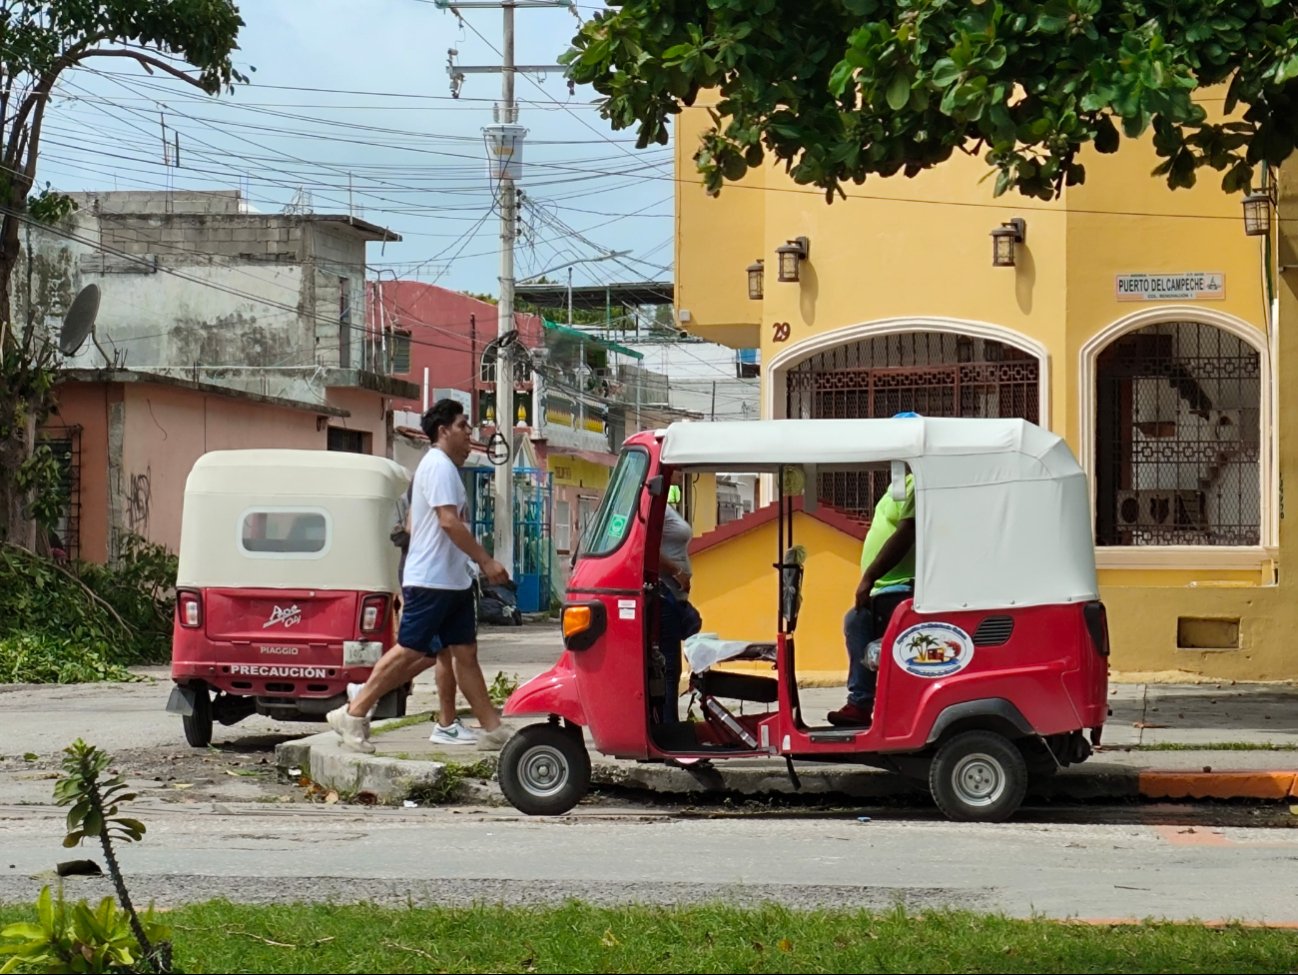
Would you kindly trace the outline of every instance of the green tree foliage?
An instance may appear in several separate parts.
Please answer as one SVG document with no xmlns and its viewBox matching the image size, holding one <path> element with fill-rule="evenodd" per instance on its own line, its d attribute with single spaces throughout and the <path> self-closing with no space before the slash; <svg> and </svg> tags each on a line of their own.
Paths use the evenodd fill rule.
<svg viewBox="0 0 1298 975">
<path fill-rule="evenodd" d="M 708 88 L 719 93 L 711 129 L 704 133 L 695 160 L 710 193 L 774 156 L 797 182 L 823 188 L 828 199 L 872 175 L 916 174 L 961 152 L 980 155 L 996 174 L 996 189 L 1049 200 L 1087 176 L 1077 155 L 1087 145 L 1107 154 L 1152 130 L 1159 174 L 1172 188 L 1192 186 L 1201 167 L 1220 171 L 1226 192 L 1248 188 L 1260 163 L 1278 164 L 1290 155 L 1298 138 L 1298 3 L 1286 0 L 823 0 L 625 0 L 582 26 L 565 58 L 573 81 L 592 84 L 604 97 L 602 111 L 616 129 L 637 128 L 639 146 L 667 142 L 669 120 Z M 1226 120 L 1210 120 L 1193 96 L 1198 88 L 1224 84 Z"/>
<path fill-rule="evenodd" d="M 0 540 L 8 539 L 31 549 L 36 543 L 34 500 L 47 485 L 32 464 L 36 429 L 49 413 L 55 352 L 42 322 L 29 309 L 25 323 L 12 321 L 11 279 L 18 261 L 22 226 L 32 222 L 56 222 L 70 216 L 71 200 L 47 188 L 33 196 L 43 127 L 50 96 L 64 73 L 87 63 L 114 59 L 131 61 L 149 73 L 160 72 L 183 80 L 212 95 L 245 78 L 233 67 L 232 57 L 243 21 L 233 0 L 0 0 Z"/>
</svg>

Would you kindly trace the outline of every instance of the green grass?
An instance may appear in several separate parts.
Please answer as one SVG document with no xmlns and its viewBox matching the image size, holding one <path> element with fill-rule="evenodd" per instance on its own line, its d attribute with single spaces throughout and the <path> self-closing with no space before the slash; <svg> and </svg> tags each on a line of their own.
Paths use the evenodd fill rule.
<svg viewBox="0 0 1298 975">
<path fill-rule="evenodd" d="M 598 908 L 576 903 L 541 909 L 508 909 L 499 907 L 386 909 L 370 906 L 293 905 L 258 907 L 213 901 L 169 912 L 175 930 L 176 964 L 186 972 L 270 973 L 477 972 L 986 972 L 990 973 L 1177 972 L 1292 972 L 1298 952 L 1298 932 L 1231 926 L 1220 928 L 1165 924 L 1106 926 L 1016 920 L 951 911 L 906 912 L 796 911 L 770 905 L 743 910 L 724 906 Z M 28 912 L 10 905 L 0 907 L 0 922 L 14 921 Z"/>
<path fill-rule="evenodd" d="M 432 711 L 425 711 L 413 714 L 409 714 L 400 718 L 384 719 L 382 724 L 373 726 L 371 732 L 371 737 L 378 737 L 396 730 L 416 724 L 427 723 L 432 719 Z"/>
</svg>

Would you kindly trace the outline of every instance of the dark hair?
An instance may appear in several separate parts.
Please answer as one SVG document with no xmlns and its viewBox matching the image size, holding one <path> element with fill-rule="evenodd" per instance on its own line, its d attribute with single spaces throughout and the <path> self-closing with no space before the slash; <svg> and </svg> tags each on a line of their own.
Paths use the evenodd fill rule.
<svg viewBox="0 0 1298 975">
<path fill-rule="evenodd" d="M 431 408 L 424 412 L 421 418 L 421 428 L 432 444 L 437 444 L 438 436 L 441 428 L 453 426 L 458 416 L 464 413 L 464 408 L 462 404 L 454 399 L 445 398 L 436 402 Z"/>
</svg>

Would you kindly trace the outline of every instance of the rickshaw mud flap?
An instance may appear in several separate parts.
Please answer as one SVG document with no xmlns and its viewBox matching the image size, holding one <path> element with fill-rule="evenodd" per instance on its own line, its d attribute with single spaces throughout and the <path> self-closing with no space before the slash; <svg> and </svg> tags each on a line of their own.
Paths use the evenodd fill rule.
<svg viewBox="0 0 1298 975">
<path fill-rule="evenodd" d="M 169 696 L 165 710 L 170 713 L 178 714 L 184 717 L 192 717 L 194 713 L 194 706 L 196 698 L 196 691 L 191 687 L 179 685 L 174 685 Z"/>
<path fill-rule="evenodd" d="M 951 731 L 978 728 L 997 731 L 1011 738 L 1036 735 L 1035 729 L 1014 704 L 1004 698 L 990 698 L 969 701 L 948 706 L 940 712 L 927 736 L 926 744 L 933 745 Z"/>
</svg>

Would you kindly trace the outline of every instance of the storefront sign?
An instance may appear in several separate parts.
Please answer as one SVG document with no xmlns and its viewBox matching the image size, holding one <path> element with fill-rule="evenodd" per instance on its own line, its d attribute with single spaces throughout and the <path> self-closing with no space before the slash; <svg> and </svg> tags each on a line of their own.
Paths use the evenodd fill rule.
<svg viewBox="0 0 1298 975">
<path fill-rule="evenodd" d="M 1116 298 L 1120 301 L 1200 300 L 1224 300 L 1224 274 L 1220 272 L 1184 272 L 1171 274 L 1117 274 L 1115 281 Z"/>
</svg>

